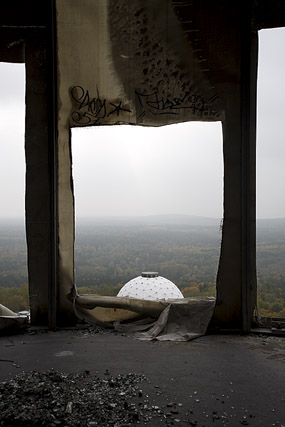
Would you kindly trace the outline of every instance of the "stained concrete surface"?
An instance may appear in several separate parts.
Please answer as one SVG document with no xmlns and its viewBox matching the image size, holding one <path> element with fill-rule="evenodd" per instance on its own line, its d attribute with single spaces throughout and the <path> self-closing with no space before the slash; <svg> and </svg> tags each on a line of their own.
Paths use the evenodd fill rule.
<svg viewBox="0 0 285 427">
<path fill-rule="evenodd" d="M 151 404 L 164 408 L 165 413 L 173 411 L 170 419 L 174 425 L 220 426 L 224 425 L 233 426 L 247 425 L 252 426 L 285 426 L 285 339 L 280 337 L 225 335 L 208 335 L 187 343 L 153 342 L 143 342 L 130 335 L 99 330 L 68 330 L 53 332 L 36 332 L 0 337 L 0 381 L 6 381 L 23 371 L 47 371 L 52 368 L 60 372 L 73 373 L 87 371 L 103 379 L 107 371 L 113 376 L 130 373 L 143 374 L 149 379 L 141 385 L 145 398 Z M 167 424 L 165 418 L 151 420 L 147 425 L 154 426 Z"/>
</svg>

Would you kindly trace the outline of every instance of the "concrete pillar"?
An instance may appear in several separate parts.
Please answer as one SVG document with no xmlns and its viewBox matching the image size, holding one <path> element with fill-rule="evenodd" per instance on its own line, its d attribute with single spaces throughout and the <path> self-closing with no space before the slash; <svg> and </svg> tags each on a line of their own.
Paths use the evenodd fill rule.
<svg viewBox="0 0 285 427">
<path fill-rule="evenodd" d="M 48 325 L 48 291 L 50 276 L 50 186 L 49 163 L 48 132 L 47 74 L 46 51 L 45 41 L 42 37 L 41 32 L 35 30 L 33 35 L 26 44 L 25 54 L 26 68 L 26 115 L 25 144 L 26 166 L 26 231 L 28 250 L 28 261 L 29 283 L 31 314 L 32 324 L 43 325 Z"/>
<path fill-rule="evenodd" d="M 214 315 L 213 323 L 221 327 L 242 330 L 246 333 L 250 330 L 253 312 L 256 305 L 257 288 L 256 271 L 256 119 L 257 51 L 258 53 L 257 34 L 252 32 L 250 14 L 248 10 L 243 15 L 244 19 L 241 43 L 241 73 L 240 84 L 236 93 L 232 92 L 230 97 L 231 101 L 227 107 L 223 124 L 224 166 L 224 210 L 223 231 L 220 260 L 217 279 L 217 304 Z"/>
</svg>

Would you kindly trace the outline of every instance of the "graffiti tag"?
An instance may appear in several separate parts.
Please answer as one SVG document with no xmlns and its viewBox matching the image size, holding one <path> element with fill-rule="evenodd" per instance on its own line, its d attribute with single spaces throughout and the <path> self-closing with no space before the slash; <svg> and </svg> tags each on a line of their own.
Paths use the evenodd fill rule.
<svg viewBox="0 0 285 427">
<path fill-rule="evenodd" d="M 97 88 L 97 96 L 95 97 L 90 96 L 89 91 L 80 86 L 74 86 L 71 90 L 70 94 L 77 108 L 72 112 L 71 116 L 73 121 L 78 124 L 85 126 L 89 126 L 99 124 L 107 118 L 113 115 L 119 117 L 122 112 L 127 112 L 131 113 L 130 109 L 123 105 L 122 101 L 109 101 L 105 98 L 101 98 Z"/>
<path fill-rule="evenodd" d="M 192 94 L 188 92 L 182 97 L 166 97 L 160 96 L 158 92 L 155 91 L 149 94 L 143 94 L 136 91 L 135 92 L 138 104 L 140 111 L 139 117 L 143 117 L 147 113 L 154 115 L 163 115 L 168 114 L 177 115 L 181 112 L 177 110 L 185 109 L 189 110 L 194 115 L 210 115 L 209 107 L 205 105 L 204 101 L 202 97 L 196 94 Z"/>
</svg>

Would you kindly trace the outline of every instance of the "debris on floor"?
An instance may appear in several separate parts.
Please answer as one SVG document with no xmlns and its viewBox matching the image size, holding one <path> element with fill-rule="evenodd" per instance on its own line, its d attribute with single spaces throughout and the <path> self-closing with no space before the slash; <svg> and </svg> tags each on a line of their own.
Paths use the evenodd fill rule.
<svg viewBox="0 0 285 427">
<path fill-rule="evenodd" d="M 45 426 L 55 427 L 60 426 L 88 426 L 112 426 L 116 427 L 129 426 L 141 422 L 147 424 L 155 419 L 159 422 L 167 418 L 163 409 L 156 405 L 151 404 L 141 388 L 141 384 L 147 380 L 145 376 L 131 373 L 114 377 L 106 369 L 103 380 L 87 371 L 75 374 L 64 374 L 51 370 L 47 372 L 24 372 L 9 381 L 0 383 L 0 426 L 24 426 L 28 427 Z"/>
</svg>

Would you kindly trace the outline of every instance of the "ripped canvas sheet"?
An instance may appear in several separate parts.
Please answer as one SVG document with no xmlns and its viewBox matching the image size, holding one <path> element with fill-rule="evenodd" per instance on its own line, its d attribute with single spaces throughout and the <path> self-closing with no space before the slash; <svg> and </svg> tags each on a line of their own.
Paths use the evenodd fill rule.
<svg viewBox="0 0 285 427">
<path fill-rule="evenodd" d="M 132 298 L 84 296 L 78 296 L 74 300 L 75 313 L 82 319 L 92 324 L 99 324 L 114 328 L 116 330 L 128 332 L 135 332 L 138 339 L 145 340 L 176 341 L 188 341 L 203 335 L 206 333 L 210 321 L 214 310 L 216 300 L 212 297 L 201 297 L 172 300 L 146 301 Z M 128 319 L 128 323 L 124 322 Z"/>
<path fill-rule="evenodd" d="M 21 329 L 25 327 L 29 324 L 29 315 L 27 314 L 15 313 L 11 310 L 1 304 L 0 305 L 0 333 L 5 331 L 6 330 L 14 330 Z"/>
</svg>

